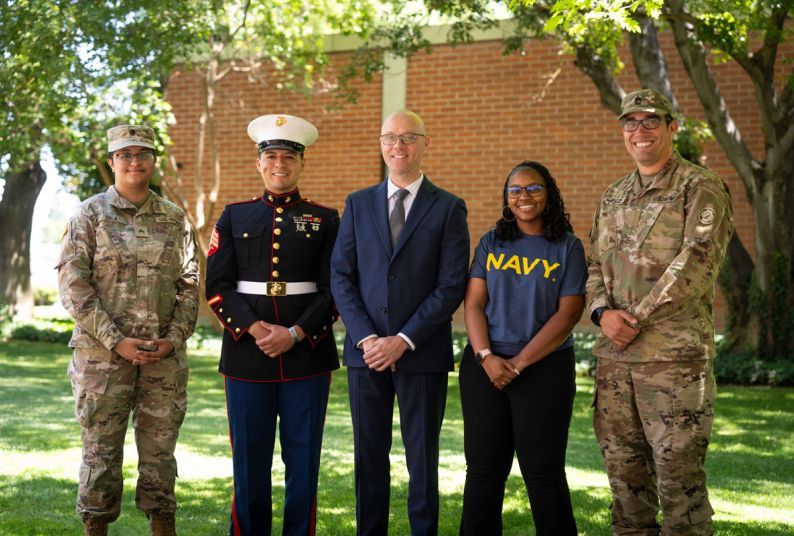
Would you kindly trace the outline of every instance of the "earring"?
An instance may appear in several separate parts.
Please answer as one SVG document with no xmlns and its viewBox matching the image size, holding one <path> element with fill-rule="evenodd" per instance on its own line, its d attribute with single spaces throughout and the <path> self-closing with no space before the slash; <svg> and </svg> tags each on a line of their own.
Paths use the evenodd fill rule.
<svg viewBox="0 0 794 536">
<path fill-rule="evenodd" d="M 515 213 L 514 215 L 507 206 L 504 206 L 502 210 L 502 220 L 506 221 L 507 222 L 511 222 L 515 220 Z M 511 217 L 512 218 L 508 218 L 505 214 L 506 211 Z"/>
</svg>

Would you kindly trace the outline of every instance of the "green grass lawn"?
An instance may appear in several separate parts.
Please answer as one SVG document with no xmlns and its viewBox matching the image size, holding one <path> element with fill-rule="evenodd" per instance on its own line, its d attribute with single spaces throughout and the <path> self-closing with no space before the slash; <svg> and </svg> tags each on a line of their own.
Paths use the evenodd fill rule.
<svg viewBox="0 0 794 536">
<path fill-rule="evenodd" d="M 66 370 L 70 356 L 66 348 L 59 345 L 10 341 L 0 348 L 0 535 L 80 534 L 81 523 L 73 511 L 80 454 L 79 431 L 73 417 L 73 404 Z M 713 438 L 707 462 L 711 498 L 716 511 L 715 530 L 718 535 L 781 535 L 794 533 L 794 389 L 727 387 L 719 389 Z M 231 469 L 223 387 L 216 370 L 217 354 L 211 351 L 192 352 L 188 415 L 182 429 L 177 455 L 179 462 L 177 529 L 185 535 L 221 535 L 227 532 L 231 492 Z M 334 375 L 325 432 L 317 518 L 319 535 L 354 535 L 354 507 L 352 438 L 344 370 Z M 580 534 L 609 535 L 609 492 L 591 427 L 592 380 L 579 378 L 567 460 L 569 480 Z M 447 411 L 441 441 L 441 535 L 457 534 L 465 471 L 461 418 L 456 374 L 451 374 Z M 131 432 L 125 453 L 125 490 L 122 517 L 112 526 L 111 534 L 146 534 L 145 519 L 133 503 L 137 461 Z M 523 485 L 515 463 L 505 500 L 505 535 L 528 535 L 534 532 Z M 405 502 L 407 481 L 399 432 L 395 426 L 392 478 L 393 485 L 390 535 L 409 535 Z M 279 534 L 283 487 L 283 467 L 276 453 L 274 467 L 275 532 Z"/>
</svg>

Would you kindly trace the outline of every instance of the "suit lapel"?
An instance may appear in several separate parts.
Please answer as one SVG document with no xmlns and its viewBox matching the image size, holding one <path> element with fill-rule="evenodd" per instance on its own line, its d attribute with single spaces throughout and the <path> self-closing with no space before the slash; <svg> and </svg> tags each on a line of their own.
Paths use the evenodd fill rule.
<svg viewBox="0 0 794 536">
<path fill-rule="evenodd" d="M 369 203 L 376 231 L 387 251 L 391 254 L 392 252 L 391 235 L 388 220 L 387 181 L 383 181 L 380 185 L 371 192 Z"/>
<path fill-rule="evenodd" d="M 400 252 L 406 242 L 417 229 L 426 214 L 435 203 L 437 199 L 438 188 L 430 182 L 426 175 L 407 216 L 405 224 L 399 236 L 392 255 L 392 259 Z"/>
</svg>

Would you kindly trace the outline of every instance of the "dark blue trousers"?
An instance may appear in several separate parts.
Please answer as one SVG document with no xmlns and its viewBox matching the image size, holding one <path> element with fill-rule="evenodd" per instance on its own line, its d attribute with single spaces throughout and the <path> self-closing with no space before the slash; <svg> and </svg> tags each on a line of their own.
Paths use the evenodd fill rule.
<svg viewBox="0 0 794 536">
<path fill-rule="evenodd" d="M 272 529 L 272 508 L 271 471 L 276 432 L 276 423 L 278 418 L 281 450 L 286 472 L 283 535 L 315 535 L 316 498 L 323 428 L 329 394 L 331 373 L 305 379 L 282 382 L 250 382 L 226 378 L 227 409 L 232 449 L 234 477 L 234 495 L 229 535 L 236 536 L 270 536 Z"/>
<path fill-rule="evenodd" d="M 447 390 L 447 372 L 376 372 L 364 367 L 348 367 L 348 384 L 354 435 L 357 534 L 364 536 L 385 536 L 388 531 L 390 488 L 390 467 L 389 456 L 392 440 L 392 428 L 395 393 L 399 404 L 401 432 L 406 454 L 406 461 L 409 474 L 408 513 L 412 536 L 435 536 L 438 532 L 439 495 L 438 480 L 439 436 L 444 415 Z"/>
</svg>

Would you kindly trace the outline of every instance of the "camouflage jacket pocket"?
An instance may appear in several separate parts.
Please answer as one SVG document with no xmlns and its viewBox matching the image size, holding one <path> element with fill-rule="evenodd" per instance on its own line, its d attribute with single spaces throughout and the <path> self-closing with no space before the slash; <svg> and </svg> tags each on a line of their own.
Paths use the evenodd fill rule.
<svg viewBox="0 0 794 536">
<path fill-rule="evenodd" d="M 93 261 L 93 268 L 98 276 L 119 271 L 123 265 L 133 262 L 128 248 L 134 241 L 131 228 L 126 222 L 113 218 L 103 218 L 97 223 L 96 234 L 96 249 Z"/>
</svg>

